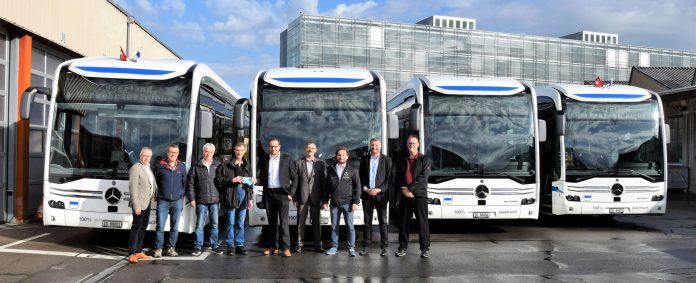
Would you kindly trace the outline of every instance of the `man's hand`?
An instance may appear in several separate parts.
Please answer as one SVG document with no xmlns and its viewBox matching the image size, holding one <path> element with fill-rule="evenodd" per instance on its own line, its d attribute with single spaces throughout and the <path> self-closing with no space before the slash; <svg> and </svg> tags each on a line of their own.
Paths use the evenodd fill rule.
<svg viewBox="0 0 696 283">
<path fill-rule="evenodd" d="M 328 203 L 323 203 L 321 207 L 322 210 L 327 210 L 328 208 Z"/>
<path fill-rule="evenodd" d="M 292 201 L 293 200 L 292 196 L 289 195 L 287 196 L 289 201 Z"/>
<path fill-rule="evenodd" d="M 297 208 L 298 208 L 298 204 L 299 205 L 297 201 L 293 201 L 293 205 Z"/>
<path fill-rule="evenodd" d="M 256 177 L 252 177 L 251 179 L 252 183 L 256 184 L 257 182 L 257 181 Z"/>
<path fill-rule="evenodd" d="M 232 178 L 232 182 L 237 183 L 241 183 L 243 181 L 243 177 L 239 176 L 235 176 L 237 177 Z"/>
<path fill-rule="evenodd" d="M 382 190 L 379 188 L 374 188 L 369 190 L 368 189 L 368 194 L 372 196 L 376 196 L 377 194 L 381 193 Z"/>
<path fill-rule="evenodd" d="M 402 194 L 408 198 L 413 198 L 414 196 L 412 192 L 406 187 L 402 187 Z"/>
<path fill-rule="evenodd" d="M 134 211 L 135 215 L 138 216 L 141 214 L 142 210 L 139 208 L 135 208 Z"/>
<path fill-rule="evenodd" d="M 196 204 L 195 201 L 191 201 L 190 204 L 190 205 L 192 208 L 196 208 Z"/>
<path fill-rule="evenodd" d="M 251 209 L 253 206 L 253 201 L 251 200 L 249 200 L 247 207 L 249 209 Z"/>
<path fill-rule="evenodd" d="M 352 203 L 352 211 L 358 210 L 356 209 L 360 206 L 359 205 L 354 203 L 353 205 Z"/>
</svg>

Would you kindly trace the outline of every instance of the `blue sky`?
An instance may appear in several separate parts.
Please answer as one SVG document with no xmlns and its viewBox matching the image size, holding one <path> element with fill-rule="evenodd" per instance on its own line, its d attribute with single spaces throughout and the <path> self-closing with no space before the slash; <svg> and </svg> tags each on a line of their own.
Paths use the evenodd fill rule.
<svg viewBox="0 0 696 283">
<path fill-rule="evenodd" d="M 368 0 L 364 1 L 307 0 L 115 0 L 119 5 L 135 16 L 137 21 L 142 24 L 182 57 L 209 65 L 231 86 L 242 96 L 248 96 L 251 81 L 258 71 L 279 66 L 279 35 L 300 13 L 411 23 L 435 14 L 477 19 L 477 29 L 483 30 L 557 37 L 583 30 L 617 33 L 621 44 L 696 51 L 696 0 L 686 0 L 508 0 Z"/>
</svg>

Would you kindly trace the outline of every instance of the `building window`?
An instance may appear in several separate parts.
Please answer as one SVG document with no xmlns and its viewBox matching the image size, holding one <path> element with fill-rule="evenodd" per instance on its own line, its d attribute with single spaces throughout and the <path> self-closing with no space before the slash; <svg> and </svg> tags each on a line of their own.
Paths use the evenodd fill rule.
<svg viewBox="0 0 696 283">
<path fill-rule="evenodd" d="M 8 53 L 9 49 L 8 47 L 9 43 L 8 38 L 5 33 L 0 33 L 0 153 L 5 153 L 5 130 L 7 127 L 8 115 L 7 111 L 8 73 L 9 75 L 8 66 L 8 60 L 9 56 Z M 2 182 L 1 178 L 0 182 Z"/>
<path fill-rule="evenodd" d="M 30 153 L 42 153 L 44 150 L 43 145 L 48 122 L 50 97 L 43 95 L 37 95 L 33 104 L 30 119 L 30 126 L 29 149 Z M 52 83 L 54 78 L 54 73 L 59 64 L 65 60 L 47 51 L 39 45 L 32 48 L 32 59 L 31 82 L 31 86 L 46 87 L 52 87 Z"/>
<path fill-rule="evenodd" d="M 435 19 L 435 24 L 433 25 L 437 26 L 440 26 L 440 19 L 438 18 Z"/>
</svg>

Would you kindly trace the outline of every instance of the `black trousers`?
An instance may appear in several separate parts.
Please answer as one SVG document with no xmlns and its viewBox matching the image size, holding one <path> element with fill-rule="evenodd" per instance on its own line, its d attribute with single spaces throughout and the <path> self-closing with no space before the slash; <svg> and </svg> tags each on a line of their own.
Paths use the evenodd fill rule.
<svg viewBox="0 0 696 283">
<path fill-rule="evenodd" d="M 398 219 L 400 220 L 399 243 L 399 249 L 405 249 L 408 247 L 410 228 L 409 222 L 411 215 L 415 214 L 419 229 L 419 242 L 421 251 L 429 250 L 430 244 L 430 235 L 428 219 L 428 205 L 426 197 L 420 197 L 408 198 L 400 194 L 399 214 Z"/>
<path fill-rule="evenodd" d="M 136 215 L 134 211 L 132 211 L 133 221 L 131 227 L 129 238 L 129 255 L 142 252 L 143 242 L 146 230 L 149 222 L 150 214 L 150 208 L 149 205 L 146 209 L 142 209 L 140 215 Z"/>
<path fill-rule="evenodd" d="M 308 197 L 307 203 L 302 204 L 298 205 L 297 230 L 297 246 L 301 248 L 304 244 L 305 236 L 305 231 L 306 219 L 309 212 L 310 217 L 312 229 L 315 248 L 321 246 L 321 231 L 320 214 L 321 206 L 310 203 L 311 201 Z"/>
<path fill-rule="evenodd" d="M 363 246 L 369 247 L 372 239 L 372 223 L 374 210 L 378 211 L 377 212 L 378 221 L 380 233 L 380 247 L 385 250 L 388 246 L 387 216 L 388 201 L 388 197 L 382 197 L 379 201 L 372 197 L 363 198 L 364 229 L 363 234 Z"/>
<path fill-rule="evenodd" d="M 269 226 L 268 226 L 265 244 L 265 248 L 278 248 L 282 250 L 289 249 L 290 245 L 289 222 L 289 201 L 288 196 L 282 189 L 265 189 L 264 194 L 264 199 L 266 203 L 266 208 Z"/>
</svg>

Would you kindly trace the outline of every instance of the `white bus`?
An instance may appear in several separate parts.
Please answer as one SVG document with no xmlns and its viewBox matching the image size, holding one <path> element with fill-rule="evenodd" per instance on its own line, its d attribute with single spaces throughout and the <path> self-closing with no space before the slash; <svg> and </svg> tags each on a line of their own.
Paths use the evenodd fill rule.
<svg viewBox="0 0 696 283">
<path fill-rule="evenodd" d="M 316 156 L 326 161 L 329 166 L 335 164 L 335 150 L 341 146 L 349 148 L 349 164 L 358 168 L 360 157 L 368 153 L 369 140 L 374 137 L 381 138 L 383 146 L 382 151 L 387 154 L 387 133 L 386 92 L 385 82 L 379 74 L 363 69 L 307 68 L 276 68 L 259 72 L 251 86 L 250 157 L 253 172 L 258 172 L 257 160 L 268 156 L 268 140 L 272 137 L 278 138 L 281 144 L 281 152 L 289 154 L 294 161 L 304 157 L 304 146 L 306 142 L 314 142 L 317 146 Z M 267 215 L 262 202 L 263 187 L 257 186 L 254 191 L 253 200 L 256 205 L 249 211 L 249 225 L 268 225 Z M 364 224 L 362 207 L 354 212 L 354 225 Z M 327 226 L 330 222 L 329 210 L 321 212 L 321 224 Z M 289 223 L 295 226 L 297 219 L 295 207 L 291 205 Z M 242 115 L 240 110 L 236 115 Z"/>
<path fill-rule="evenodd" d="M 666 145 L 669 141 L 669 127 L 665 124 L 661 101 L 659 96 L 644 89 L 630 86 L 615 86 L 604 88 L 584 85 L 552 84 L 536 88 L 539 117 L 545 121 L 549 129 L 548 139 L 542 146 L 542 211 L 555 215 L 580 214 L 598 215 L 633 214 L 664 214 L 666 209 L 667 178 Z"/>
<path fill-rule="evenodd" d="M 429 219 L 499 219 L 538 218 L 539 178 L 538 141 L 545 139 L 545 126 L 537 127 L 535 91 L 530 86 L 512 79 L 429 76 L 416 76 L 389 99 L 389 111 L 399 117 L 399 139 L 391 147 L 392 159 L 400 158 L 405 153 L 407 136 L 416 134 L 421 142 L 419 151 L 432 158 L 432 170 L 428 182 Z"/>
<path fill-rule="evenodd" d="M 217 145 L 216 156 L 231 156 L 238 136 L 231 131 L 234 105 L 240 97 L 206 65 L 182 60 L 154 60 L 142 59 L 136 62 L 122 61 L 116 58 L 83 58 L 64 62 L 58 66 L 51 89 L 33 89 L 23 97 L 22 118 L 28 119 L 34 95 L 50 95 L 50 106 L 46 144 L 43 185 L 43 225 L 71 226 L 97 228 L 131 229 L 132 213 L 129 207 L 128 170 L 138 160 L 141 148 L 146 146 L 153 149 L 152 165 L 166 158 L 167 144 L 179 144 L 180 158 L 188 166 L 202 155 L 201 146 L 208 141 Z M 189 233 L 195 231 L 195 211 L 186 204 L 179 223 L 179 231 Z M 156 212 L 152 209 L 148 230 L 155 230 Z"/>
</svg>

